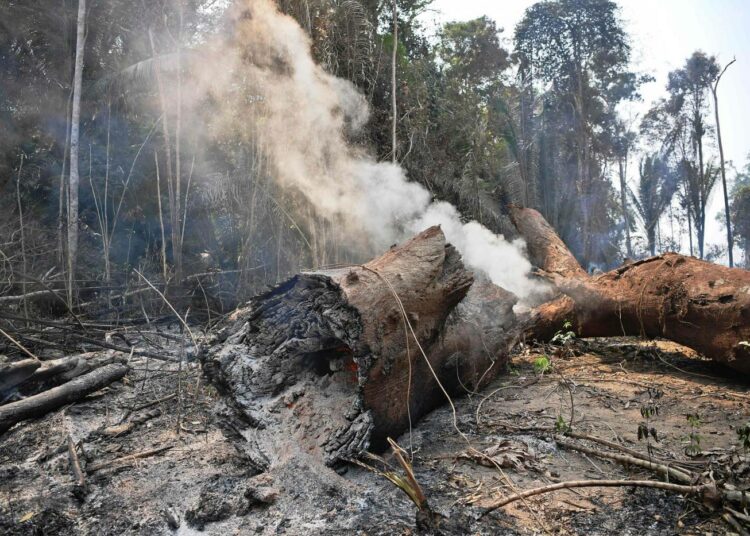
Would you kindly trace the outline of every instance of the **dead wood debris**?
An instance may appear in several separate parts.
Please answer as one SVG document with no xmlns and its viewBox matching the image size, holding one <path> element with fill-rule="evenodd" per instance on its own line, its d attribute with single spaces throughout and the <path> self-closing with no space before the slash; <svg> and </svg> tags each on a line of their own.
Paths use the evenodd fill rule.
<svg viewBox="0 0 750 536">
<path fill-rule="evenodd" d="M 69 403 L 77 401 L 123 377 L 128 372 L 128 367 L 121 364 L 109 364 L 59 386 L 16 402 L 0 406 L 0 433 L 5 431 L 18 422 L 47 413 Z"/>
</svg>

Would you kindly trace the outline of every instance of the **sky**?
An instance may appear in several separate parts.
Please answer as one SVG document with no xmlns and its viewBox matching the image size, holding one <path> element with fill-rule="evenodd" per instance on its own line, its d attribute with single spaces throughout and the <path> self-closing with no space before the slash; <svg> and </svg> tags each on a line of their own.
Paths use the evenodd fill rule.
<svg viewBox="0 0 750 536">
<path fill-rule="evenodd" d="M 664 96 L 668 72 L 682 66 L 691 53 L 699 49 L 718 58 L 720 64 L 724 65 L 736 57 L 737 62 L 727 70 L 719 85 L 719 109 L 725 157 L 739 168 L 743 167 L 750 152 L 750 101 L 747 88 L 750 88 L 750 0 L 616 0 L 621 9 L 621 17 L 630 36 L 634 70 L 652 75 L 656 80 L 642 88 L 643 102 L 634 106 L 632 113 L 642 115 L 656 99 Z M 495 20 L 499 27 L 506 29 L 501 36 L 510 47 L 514 29 L 523 16 L 525 9 L 536 2 L 532 0 L 434 0 L 433 11 L 426 16 L 442 22 L 471 19 L 485 15 Z M 721 186 L 718 182 L 711 199 L 707 219 L 707 244 L 725 244 L 725 232 L 713 216 L 724 208 Z M 631 164 L 629 181 L 633 182 L 636 167 Z M 735 174 L 728 169 L 728 180 Z M 710 116 L 713 124 L 713 108 Z"/>
</svg>

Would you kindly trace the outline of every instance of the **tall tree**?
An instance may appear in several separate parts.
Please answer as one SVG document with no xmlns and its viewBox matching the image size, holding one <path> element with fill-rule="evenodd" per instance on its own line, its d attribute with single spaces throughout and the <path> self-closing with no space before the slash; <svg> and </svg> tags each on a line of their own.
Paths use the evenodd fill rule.
<svg viewBox="0 0 750 536">
<path fill-rule="evenodd" d="M 687 179 L 686 184 L 689 190 L 688 195 L 691 204 L 698 237 L 698 247 L 700 258 L 704 256 L 705 221 L 708 198 L 715 183 L 716 177 L 711 175 L 716 169 L 707 166 L 705 154 L 705 137 L 709 129 L 706 118 L 708 112 L 707 95 L 711 80 L 715 80 L 719 73 L 719 68 L 714 58 L 709 57 L 703 52 L 697 51 L 688 59 L 683 67 L 669 73 L 667 88 L 670 95 L 668 110 L 674 116 L 681 116 L 685 118 L 684 122 L 678 120 L 678 124 L 686 124 L 692 147 L 692 163 L 684 168 Z"/>
<path fill-rule="evenodd" d="M 82 79 L 84 64 L 84 57 L 86 22 L 86 0 L 78 0 L 78 6 L 75 65 L 74 74 L 72 111 L 71 116 L 70 152 L 70 171 L 68 187 L 67 251 L 67 296 L 69 308 L 73 306 L 78 249 L 79 185 L 79 160 L 80 122 Z"/>
<path fill-rule="evenodd" d="M 556 116 L 555 122 L 559 129 L 555 134 L 556 157 L 555 174 L 560 178 L 556 187 L 562 198 L 557 200 L 560 216 L 550 219 L 559 226 L 558 231 L 578 256 L 586 262 L 603 262 L 604 248 L 613 240 L 608 236 L 612 215 L 607 212 L 612 208 L 611 189 L 603 172 L 610 149 L 605 143 L 612 137 L 601 133 L 611 131 L 617 103 L 627 99 L 637 98 L 638 77 L 629 71 L 630 47 L 615 3 L 609 0 L 554 0 L 535 4 L 527 10 L 515 33 L 515 51 L 525 76 L 544 90 L 548 117 Z M 540 132 L 540 136 L 548 137 L 548 133 Z"/>
<path fill-rule="evenodd" d="M 719 109 L 718 98 L 718 85 L 725 71 L 737 60 L 733 60 L 724 67 L 713 80 L 710 80 L 709 86 L 713 97 L 715 117 L 716 133 L 720 157 L 720 166 L 722 182 L 725 211 L 725 218 L 727 237 L 728 259 L 730 268 L 734 266 L 733 249 L 732 223 L 730 216 L 730 207 L 726 176 L 724 153 L 721 133 Z"/>
<path fill-rule="evenodd" d="M 737 173 L 731 195 L 731 210 L 732 222 L 735 234 L 744 252 L 744 267 L 750 271 L 750 158 L 742 172 Z"/>
<path fill-rule="evenodd" d="M 615 122 L 613 146 L 613 152 L 618 168 L 618 174 L 620 190 L 620 201 L 624 224 L 626 240 L 626 253 L 629 258 L 633 258 L 633 253 L 631 237 L 631 230 L 630 211 L 627 200 L 628 195 L 627 176 L 627 168 L 631 150 L 635 140 L 635 134 L 621 119 Z"/>
<path fill-rule="evenodd" d="M 398 30 L 398 12 L 397 1 L 393 0 L 392 5 L 393 33 L 392 53 L 391 64 L 391 93 L 392 133 L 392 162 L 397 163 L 397 115 L 398 111 L 397 106 L 397 72 Z"/>
</svg>

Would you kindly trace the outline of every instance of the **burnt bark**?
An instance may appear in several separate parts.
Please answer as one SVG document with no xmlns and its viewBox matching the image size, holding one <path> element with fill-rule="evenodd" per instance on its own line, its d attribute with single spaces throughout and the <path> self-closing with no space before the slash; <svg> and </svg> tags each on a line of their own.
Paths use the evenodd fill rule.
<svg viewBox="0 0 750 536">
<path fill-rule="evenodd" d="M 299 274 L 236 311 L 214 334 L 203 350 L 204 369 L 224 393 L 229 406 L 227 426 L 248 439 L 246 454 L 259 472 L 301 456 L 331 464 L 357 456 L 372 446 L 384 446 L 387 436 L 395 437 L 451 395 L 479 390 L 503 370 L 509 349 L 522 337 L 549 339 L 570 319 L 580 336 L 644 335 L 666 337 L 744 372 L 750 371 L 744 340 L 750 339 L 750 274 L 675 254 L 664 254 L 593 278 L 585 272 L 548 223 L 534 210 L 511 207 L 513 221 L 528 245 L 529 255 L 542 277 L 552 282 L 557 293 L 550 301 L 523 313 L 515 314 L 516 296 L 485 281 L 476 281 L 437 226 L 364 265 Z"/>
<path fill-rule="evenodd" d="M 356 455 L 373 444 L 384 444 L 385 438 L 399 433 L 427 412 L 446 401 L 443 388 L 449 392 L 487 382 L 502 368 L 502 352 L 497 351 L 506 340 L 497 320 L 502 315 L 511 321 L 514 296 L 496 287 L 483 286 L 459 307 L 474 279 L 440 229 L 435 226 L 365 265 L 299 274 L 236 312 L 205 349 L 204 366 L 253 429 L 262 430 L 256 437 L 261 467 L 288 454 L 279 452 L 278 444 L 290 444 L 330 463 Z M 451 314 L 450 328 L 445 327 Z"/>
<path fill-rule="evenodd" d="M 628 335 L 665 338 L 689 347 L 714 360 L 746 374 L 750 373 L 750 349 L 742 342 L 750 340 L 750 271 L 730 268 L 674 253 L 668 253 L 626 265 L 602 275 L 590 277 L 579 266 L 570 252 L 562 244 L 540 214 L 532 209 L 512 207 L 513 219 L 521 235 L 526 239 L 532 261 L 556 286 L 562 295 L 557 299 L 542 305 L 535 310 L 529 323 L 528 334 L 540 339 L 548 339 L 567 320 L 574 323 L 576 333 L 583 337 Z"/>
</svg>

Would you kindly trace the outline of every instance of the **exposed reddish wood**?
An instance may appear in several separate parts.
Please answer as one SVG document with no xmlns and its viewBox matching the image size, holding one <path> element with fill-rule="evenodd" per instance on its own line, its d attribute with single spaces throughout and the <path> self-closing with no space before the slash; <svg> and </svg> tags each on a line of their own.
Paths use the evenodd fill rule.
<svg viewBox="0 0 750 536">
<path fill-rule="evenodd" d="M 526 241 L 527 249 L 530 259 L 534 265 L 542 269 L 546 272 L 564 277 L 585 277 L 587 274 L 552 227 L 536 210 L 524 208 L 513 205 L 509 207 L 511 220 L 516 228 Z"/>
<path fill-rule="evenodd" d="M 439 228 L 432 228 L 365 265 L 299 274 L 233 314 L 209 343 L 203 358 L 206 369 L 242 416 L 245 424 L 255 428 L 252 460 L 260 470 L 303 452 L 332 462 L 354 456 L 371 445 L 399 433 L 425 413 L 445 402 L 444 388 L 451 395 L 481 388 L 502 370 L 507 351 L 523 334 L 547 340 L 570 319 L 581 336 L 640 335 L 668 337 L 747 373 L 746 348 L 738 343 L 750 338 L 750 274 L 673 254 L 638 262 L 597 277 L 589 277 L 537 211 L 513 207 L 513 220 L 528 243 L 529 253 L 543 275 L 558 287 L 559 295 L 527 314 L 514 314 L 515 296 L 487 282 L 475 282 Z"/>
<path fill-rule="evenodd" d="M 372 411 L 376 436 L 379 430 L 387 431 L 402 430 L 408 426 L 407 391 L 411 390 L 410 405 L 413 419 L 434 408 L 443 396 L 411 333 L 411 329 L 428 356 L 439 338 L 448 315 L 465 296 L 474 280 L 470 271 L 465 270 L 458 254 L 453 247 L 447 245 L 442 230 L 433 226 L 401 246 L 394 248 L 367 264 L 328 274 L 332 281 L 340 287 L 348 304 L 356 309 L 363 329 L 360 341 L 368 345 L 368 359 L 359 361 L 364 406 Z M 442 374 L 444 354 L 431 361 L 432 368 Z M 411 389 L 407 388 L 411 369 Z"/>
<path fill-rule="evenodd" d="M 441 385 L 451 393 L 490 379 L 503 368 L 497 342 L 504 341 L 502 330 L 495 329 L 500 316 L 511 314 L 516 297 L 486 283 L 458 308 L 474 280 L 439 228 L 433 227 L 369 263 L 339 269 L 300 274 L 268 293 L 254 299 L 248 307 L 234 313 L 209 346 L 205 360 L 206 368 L 252 425 L 263 429 L 260 442 L 276 445 L 275 452 L 288 452 L 277 445 L 293 439 L 296 447 L 325 457 L 329 462 L 356 454 L 374 442 L 384 445 L 386 437 L 400 433 L 428 411 L 446 401 Z M 279 399 L 287 409 L 275 409 Z M 444 328 L 451 314 L 450 329 Z"/>
<path fill-rule="evenodd" d="M 741 342 L 750 340 L 750 271 L 730 268 L 674 253 L 669 253 L 629 264 L 593 278 L 571 266 L 572 254 L 556 246 L 546 249 L 532 245 L 549 241 L 549 227 L 537 210 L 515 208 L 513 214 L 517 227 L 529 244 L 534 259 L 555 284 L 564 296 L 537 308 L 529 332 L 540 339 L 548 338 L 567 320 L 573 321 L 578 334 L 583 337 L 629 335 L 666 338 L 691 348 L 706 356 L 744 373 L 750 373 L 750 349 Z"/>
</svg>

